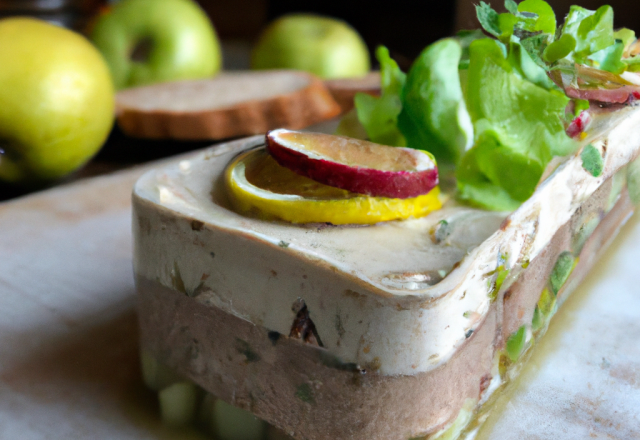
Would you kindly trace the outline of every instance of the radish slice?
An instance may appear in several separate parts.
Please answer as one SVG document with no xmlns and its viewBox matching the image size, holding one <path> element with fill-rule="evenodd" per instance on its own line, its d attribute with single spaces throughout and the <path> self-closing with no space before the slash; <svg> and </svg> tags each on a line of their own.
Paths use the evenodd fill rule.
<svg viewBox="0 0 640 440">
<path fill-rule="evenodd" d="M 600 89 L 596 88 L 590 89 L 581 89 L 573 87 L 567 87 L 565 90 L 566 94 L 571 98 L 583 99 L 593 101 L 621 104 L 627 102 L 632 96 L 634 100 L 639 98 L 640 92 L 640 88 L 637 86 L 624 86 L 614 89 Z"/>
<path fill-rule="evenodd" d="M 423 151 L 408 148 L 384 146 L 363 140 L 334 135 L 292 131 L 283 129 L 269 131 L 266 136 L 267 149 L 273 158 L 281 165 L 299 174 L 324 184 L 375 197 L 408 198 L 426 194 L 438 184 L 438 173 L 436 164 L 432 156 Z"/>
</svg>

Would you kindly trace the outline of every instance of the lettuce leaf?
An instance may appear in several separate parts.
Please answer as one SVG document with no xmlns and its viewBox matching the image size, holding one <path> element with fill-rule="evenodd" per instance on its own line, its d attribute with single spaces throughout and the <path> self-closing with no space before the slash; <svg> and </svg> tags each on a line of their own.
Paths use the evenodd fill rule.
<svg viewBox="0 0 640 440">
<path fill-rule="evenodd" d="M 634 32 L 624 28 L 614 32 L 613 27 L 613 8 L 605 5 L 593 11 L 576 6 L 572 6 L 562 29 L 562 36 L 551 45 L 545 53 L 548 62 L 553 62 L 565 59 L 572 63 L 583 64 L 616 74 L 620 74 L 628 69 L 628 64 L 622 59 L 626 49 L 636 37 Z M 551 55 L 552 49 L 560 49 L 561 42 L 570 42 L 572 37 L 575 41 L 575 47 L 565 57 L 560 57 L 563 53 L 558 52 Z M 569 46 L 565 44 L 560 51 L 566 51 Z"/>
<path fill-rule="evenodd" d="M 481 30 L 478 29 L 474 30 L 462 30 L 457 33 L 456 38 L 459 42 L 462 48 L 462 52 L 460 62 L 458 67 L 463 70 L 468 68 L 469 62 L 469 47 L 472 42 L 478 39 L 486 38 L 484 34 Z"/>
<path fill-rule="evenodd" d="M 607 5 L 601 7 L 593 11 L 575 5 L 572 6 L 563 26 L 562 34 L 570 34 L 576 41 L 576 45 L 568 59 L 582 64 L 586 63 L 589 56 L 614 44 L 615 42 L 613 28 L 613 9 Z"/>
<path fill-rule="evenodd" d="M 634 31 L 627 28 L 622 28 L 614 31 L 614 39 L 622 42 L 626 52 L 626 49 L 636 40 L 636 36 Z"/>
<path fill-rule="evenodd" d="M 525 39 L 521 39 L 520 43 L 534 61 L 538 65 L 547 71 L 549 68 L 548 64 L 545 61 L 543 55 L 546 48 L 550 39 L 548 35 L 544 34 L 539 34 L 532 36 Z"/>
<path fill-rule="evenodd" d="M 399 130 L 397 124 L 398 116 L 402 110 L 401 95 L 405 82 L 406 76 L 399 68 L 396 62 L 390 57 L 388 49 L 381 45 L 376 51 L 376 55 L 381 67 L 381 97 L 376 97 L 363 93 L 357 93 L 354 99 L 355 107 L 358 118 L 368 137 L 371 141 L 381 144 L 395 146 L 406 146 L 405 138 Z"/>
<path fill-rule="evenodd" d="M 589 56 L 589 60 L 593 62 L 594 65 L 600 69 L 616 74 L 621 74 L 626 70 L 627 66 L 622 60 L 622 56 L 624 51 L 624 44 L 621 40 L 617 40 L 614 44 L 594 53 Z"/>
<path fill-rule="evenodd" d="M 546 72 L 546 70 L 538 65 L 532 58 L 528 52 L 517 39 L 515 36 L 510 44 L 507 58 L 509 62 L 522 77 L 539 86 L 549 90 L 557 87 L 549 77 Z"/>
<path fill-rule="evenodd" d="M 499 14 L 488 5 L 482 2 L 476 8 L 479 20 L 485 30 L 506 45 L 515 38 L 529 54 L 532 60 L 541 67 L 548 71 L 549 67 L 543 59 L 542 54 L 548 44 L 553 41 L 556 31 L 556 18 L 552 8 L 543 0 L 525 0 L 518 4 L 512 0 L 505 0 L 505 7 L 509 12 Z"/>
<path fill-rule="evenodd" d="M 461 42 L 453 38 L 447 38 L 430 45 L 422 52 L 409 71 L 402 95 L 402 111 L 398 118 L 398 127 L 406 139 L 408 147 L 430 151 L 439 160 L 457 162 L 472 138 L 472 127 L 464 102 L 458 68 L 462 54 Z"/>
<path fill-rule="evenodd" d="M 501 33 L 498 37 L 499 40 L 503 42 L 508 42 L 513 34 L 521 28 L 522 21 L 516 16 L 512 14 L 508 13 L 499 14 L 499 19 L 498 21 Z"/>
<path fill-rule="evenodd" d="M 505 0 L 505 8 L 509 11 L 506 13 L 498 13 L 488 4 L 481 1 L 476 7 L 476 11 L 479 22 L 485 31 L 505 43 L 509 41 L 513 35 L 523 38 L 533 36 L 541 32 L 545 32 L 552 35 L 555 31 L 555 15 L 551 7 L 543 0 L 526 0 L 519 4 L 512 0 Z"/>
<path fill-rule="evenodd" d="M 532 194 L 552 156 L 564 156 L 575 152 L 578 143 L 565 134 L 566 107 L 570 100 L 557 84 L 560 72 L 578 72 L 580 63 L 619 75 L 626 70 L 640 71 L 640 55 L 629 59 L 629 48 L 636 35 L 628 29 L 613 31 L 613 10 L 607 5 L 594 11 L 572 5 L 563 27 L 557 28 L 556 14 L 545 0 L 504 1 L 506 12 L 499 13 L 482 0 L 475 8 L 483 30 L 494 38 L 488 38 L 480 31 L 464 31 L 456 38 L 445 38 L 425 48 L 406 75 L 402 73 L 385 48 L 378 48 L 377 55 L 381 68 L 383 94 L 378 98 L 358 93 L 355 100 L 358 120 L 372 141 L 389 145 L 406 146 L 430 151 L 442 165 L 455 165 L 459 198 L 471 204 L 494 210 L 513 210 Z M 572 107 L 577 115 L 589 102 L 577 100 Z"/>
<path fill-rule="evenodd" d="M 535 14 L 536 16 L 531 25 L 526 30 L 533 32 L 539 31 L 547 34 L 554 35 L 556 31 L 556 19 L 554 11 L 548 3 L 543 0 L 523 0 L 518 6 L 518 11 L 522 17 L 523 13 Z"/>
<path fill-rule="evenodd" d="M 562 34 L 560 37 L 546 47 L 543 52 L 543 59 L 549 63 L 553 63 L 568 56 L 575 50 L 577 42 L 571 34 Z"/>
<path fill-rule="evenodd" d="M 625 63 L 626 67 L 626 70 L 633 72 L 640 72 L 640 56 L 636 55 L 637 56 L 621 60 Z"/>
<path fill-rule="evenodd" d="M 521 202 L 512 198 L 505 189 L 490 181 L 482 172 L 478 166 L 477 154 L 478 149 L 473 148 L 467 152 L 458 165 L 456 173 L 458 177 L 458 199 L 471 205 L 490 210 L 501 211 L 512 211 L 518 208 Z M 461 175 L 464 180 L 459 180 Z"/>
<path fill-rule="evenodd" d="M 505 0 L 505 9 L 515 16 L 518 14 L 518 3 L 513 0 Z"/>
<path fill-rule="evenodd" d="M 469 68 L 467 99 L 468 110 L 474 123 L 475 143 L 462 160 L 457 172 L 459 195 L 461 199 L 495 210 L 511 209 L 531 196 L 546 166 L 554 155 L 565 155 L 574 151 L 577 145 L 566 135 L 562 121 L 569 98 L 559 91 L 542 87 L 533 83 L 505 56 L 499 43 L 491 38 L 473 42 L 470 47 L 471 60 Z"/>
<path fill-rule="evenodd" d="M 500 37 L 502 33 L 499 21 L 499 14 L 488 4 L 483 1 L 479 1 L 481 2 L 475 6 L 476 10 L 476 14 L 482 28 L 488 33 L 496 37 Z"/>
<path fill-rule="evenodd" d="M 376 51 L 376 56 L 381 66 L 381 88 L 383 94 L 400 95 L 406 81 L 406 74 L 400 70 L 397 63 L 391 58 L 388 49 L 383 46 L 379 46 Z"/>
</svg>

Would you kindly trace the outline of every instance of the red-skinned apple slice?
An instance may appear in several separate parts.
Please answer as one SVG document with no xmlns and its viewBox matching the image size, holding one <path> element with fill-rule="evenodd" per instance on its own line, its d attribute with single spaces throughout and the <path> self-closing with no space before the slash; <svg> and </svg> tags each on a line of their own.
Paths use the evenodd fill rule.
<svg viewBox="0 0 640 440">
<path fill-rule="evenodd" d="M 266 136 L 267 149 L 273 158 L 281 165 L 299 174 L 321 183 L 358 193 L 376 197 L 404 198 L 415 197 L 430 192 L 438 183 L 438 173 L 436 163 L 428 153 L 414 149 L 386 146 L 362 140 L 342 136 L 277 129 L 268 132 Z"/>
</svg>

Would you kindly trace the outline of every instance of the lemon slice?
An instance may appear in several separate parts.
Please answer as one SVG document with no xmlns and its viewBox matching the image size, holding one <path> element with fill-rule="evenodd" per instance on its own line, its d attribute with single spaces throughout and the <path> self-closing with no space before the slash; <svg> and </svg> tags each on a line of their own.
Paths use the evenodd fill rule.
<svg viewBox="0 0 640 440">
<path fill-rule="evenodd" d="M 402 199 L 381 197 L 372 197 L 325 185 L 299 175 L 281 166 L 262 148 L 241 154 L 230 163 L 225 173 L 225 181 L 233 207 L 240 213 L 252 215 L 265 220 L 279 219 L 294 223 L 312 223 L 319 222 L 336 224 L 371 224 L 385 221 L 421 217 L 442 206 L 438 186 L 426 194 L 411 198 Z"/>
</svg>

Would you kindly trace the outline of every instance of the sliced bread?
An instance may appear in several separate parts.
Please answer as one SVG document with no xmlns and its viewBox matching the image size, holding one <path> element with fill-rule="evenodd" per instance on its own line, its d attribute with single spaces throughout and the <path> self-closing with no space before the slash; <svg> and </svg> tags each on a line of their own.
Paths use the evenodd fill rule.
<svg viewBox="0 0 640 440">
<path fill-rule="evenodd" d="M 321 80 L 307 73 L 295 71 L 236 71 L 223 73 L 210 79 L 164 83 L 128 89 L 119 92 L 116 97 L 116 113 L 118 124 L 125 134 L 136 137 L 158 139 L 196 140 L 219 139 L 263 133 L 271 129 L 282 127 L 299 129 L 339 115 L 342 110 Z"/>
<path fill-rule="evenodd" d="M 345 78 L 326 80 L 325 84 L 328 88 L 336 101 L 341 106 L 343 114 L 354 108 L 354 98 L 357 92 L 363 92 L 375 96 L 379 96 L 381 92 L 381 79 L 379 71 L 374 71 L 362 77 L 350 78 Z"/>
</svg>

